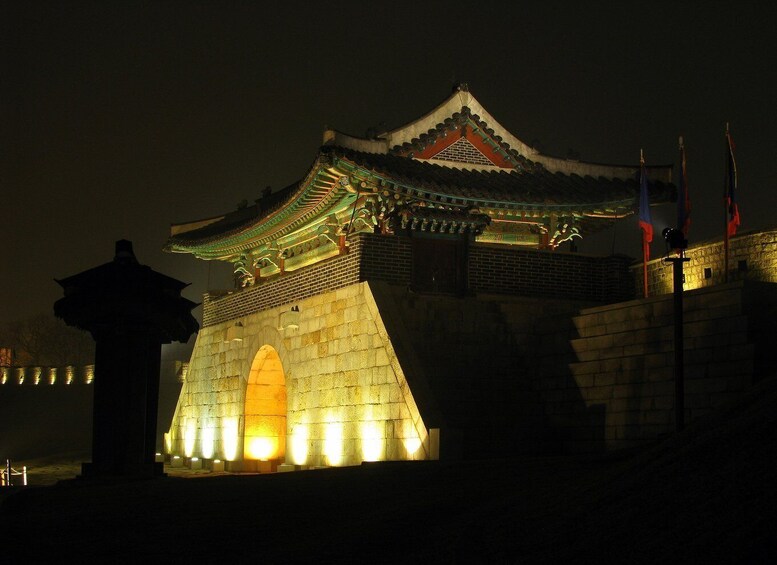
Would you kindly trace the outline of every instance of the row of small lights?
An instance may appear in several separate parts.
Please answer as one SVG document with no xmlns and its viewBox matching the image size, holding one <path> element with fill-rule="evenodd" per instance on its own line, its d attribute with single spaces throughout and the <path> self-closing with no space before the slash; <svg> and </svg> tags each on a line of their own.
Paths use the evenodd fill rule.
<svg viewBox="0 0 777 565">
<path fill-rule="evenodd" d="M 188 458 L 188 467 L 193 470 L 202 469 L 208 460 L 195 457 Z M 209 467 L 212 472 L 226 471 L 226 462 L 219 459 L 212 459 L 209 466 Z M 170 464 L 172 468 L 180 468 L 186 466 L 187 461 L 177 455 L 171 457 Z M 161 454 L 157 453 L 157 457 L 161 457 Z"/>
<path fill-rule="evenodd" d="M 0 385 L 4 385 L 10 382 L 21 385 L 28 381 L 35 385 L 44 384 L 55 385 L 60 375 L 62 376 L 66 385 L 71 385 L 75 381 L 76 373 L 76 367 L 72 366 L 65 366 L 61 372 L 59 368 L 53 367 L 46 368 L 40 367 L 0 367 Z M 82 375 L 84 384 L 91 384 L 94 379 L 94 365 L 86 365 Z"/>
<path fill-rule="evenodd" d="M 214 454 L 215 428 L 210 428 L 200 431 L 204 434 L 198 438 L 195 420 L 190 418 L 184 432 L 184 453 L 187 458 L 194 460 L 196 439 L 200 440 L 203 455 L 208 459 Z M 364 461 L 377 461 L 382 459 L 385 442 L 378 430 L 379 421 L 362 422 L 362 457 Z M 323 454 L 330 465 L 336 466 L 342 464 L 344 443 L 342 423 L 331 422 L 326 424 L 323 448 Z M 298 465 L 308 464 L 309 447 L 308 426 L 298 424 L 290 435 L 291 460 Z M 225 456 L 228 461 L 236 460 L 238 453 L 238 432 L 236 419 L 226 419 L 222 432 Z M 246 447 L 247 453 L 252 459 L 265 460 L 272 458 L 277 447 L 271 445 L 278 442 L 279 438 L 257 438 Z M 402 439 L 408 457 L 414 457 L 421 445 L 420 439 L 416 437 Z M 172 451 L 170 434 L 165 434 L 166 447 L 168 452 Z"/>
</svg>

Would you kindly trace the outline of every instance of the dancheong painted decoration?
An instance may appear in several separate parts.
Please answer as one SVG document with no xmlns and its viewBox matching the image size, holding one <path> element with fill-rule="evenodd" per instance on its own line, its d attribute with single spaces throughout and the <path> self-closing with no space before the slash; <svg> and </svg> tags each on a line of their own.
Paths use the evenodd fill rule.
<svg viewBox="0 0 777 565">
<path fill-rule="evenodd" d="M 333 130 L 325 130 L 323 143 L 313 165 L 302 180 L 274 193 L 267 193 L 253 205 L 208 219 L 173 226 L 166 250 L 231 262 L 240 285 L 249 286 L 264 277 L 291 271 L 343 252 L 354 234 L 366 232 L 395 235 L 417 232 L 454 236 L 473 236 L 476 241 L 552 250 L 563 243 L 607 227 L 615 220 L 634 214 L 638 196 L 637 167 L 596 164 L 544 156 L 508 132 L 481 105 L 463 84 L 445 102 L 424 116 L 404 126 L 366 138 L 358 138 Z M 649 168 L 651 204 L 663 203 L 672 199 L 671 165 Z"/>
</svg>

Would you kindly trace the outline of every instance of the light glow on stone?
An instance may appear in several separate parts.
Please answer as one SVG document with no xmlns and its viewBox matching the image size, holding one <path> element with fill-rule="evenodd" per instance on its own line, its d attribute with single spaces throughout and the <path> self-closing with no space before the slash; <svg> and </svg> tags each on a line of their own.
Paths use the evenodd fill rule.
<svg viewBox="0 0 777 565">
<path fill-rule="evenodd" d="M 201 445 L 201 453 L 204 459 L 209 459 L 213 457 L 215 449 L 215 429 L 210 425 L 202 430 Z"/>
<path fill-rule="evenodd" d="M 309 435 L 308 426 L 304 424 L 298 424 L 294 429 L 291 436 L 291 444 L 292 458 L 295 465 L 303 465 L 307 464 L 308 452 L 308 439 Z"/>
<path fill-rule="evenodd" d="M 184 453 L 186 457 L 191 457 L 193 454 L 196 441 L 196 420 L 193 418 L 187 418 L 186 425 L 184 431 Z"/>
<path fill-rule="evenodd" d="M 73 366 L 67 366 L 65 369 L 65 377 L 66 385 L 71 385 L 73 381 L 75 373 L 74 368 Z"/>
<path fill-rule="evenodd" d="M 234 461 L 237 457 L 239 441 L 238 419 L 234 417 L 224 418 L 222 422 L 222 433 L 223 453 L 225 461 Z"/>
<path fill-rule="evenodd" d="M 170 433 L 166 431 L 163 435 L 164 442 L 165 448 L 165 453 L 169 454 L 172 453 L 172 437 Z"/>
<path fill-rule="evenodd" d="M 57 369 L 53 367 L 51 367 L 50 369 L 49 367 L 49 372 L 48 379 L 49 385 L 55 385 L 57 377 Z"/>
<path fill-rule="evenodd" d="M 327 423 L 325 430 L 324 454 L 327 458 L 329 465 L 336 466 L 341 464 L 343 456 L 343 424 L 340 422 Z"/>
<path fill-rule="evenodd" d="M 383 459 L 384 440 L 382 430 L 382 422 L 370 421 L 362 423 L 361 427 L 362 445 L 362 456 L 364 461 L 377 461 Z"/>
<path fill-rule="evenodd" d="M 408 457 L 413 457 L 418 451 L 421 445 L 421 440 L 417 436 L 415 437 L 407 438 L 403 439 L 403 443 L 407 452 Z"/>
<path fill-rule="evenodd" d="M 93 382 L 94 378 L 94 365 L 88 365 L 87 367 L 86 365 L 85 378 L 85 384 L 90 384 Z"/>
<path fill-rule="evenodd" d="M 247 456 L 252 459 L 257 459 L 261 461 L 267 461 L 278 452 L 278 448 L 277 444 L 278 438 L 258 437 L 253 437 L 248 444 Z"/>
</svg>

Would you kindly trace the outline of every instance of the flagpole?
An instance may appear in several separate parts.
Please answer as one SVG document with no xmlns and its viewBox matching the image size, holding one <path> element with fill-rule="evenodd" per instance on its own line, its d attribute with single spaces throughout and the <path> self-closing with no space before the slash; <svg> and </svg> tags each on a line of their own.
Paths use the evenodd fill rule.
<svg viewBox="0 0 777 565">
<path fill-rule="evenodd" d="M 690 224 L 690 202 L 688 196 L 688 189 L 684 141 L 681 135 L 678 140 L 680 155 L 680 168 L 677 227 L 673 229 L 669 228 L 663 231 L 666 242 L 677 252 L 677 257 L 665 257 L 664 261 L 673 264 L 673 302 L 674 324 L 674 367 L 675 389 L 675 417 L 676 431 L 681 432 L 684 428 L 685 419 L 684 388 L 684 336 L 683 315 L 684 263 L 689 262 L 685 254 L 688 244 L 687 236 Z"/>
<path fill-rule="evenodd" d="M 728 283 L 729 263 L 729 208 L 730 174 L 729 170 L 730 164 L 730 150 L 729 127 L 729 122 L 726 122 L 726 165 L 724 187 L 724 196 L 723 200 L 724 204 L 724 283 Z"/>
<path fill-rule="evenodd" d="M 643 255 L 643 295 L 645 299 L 649 296 L 648 283 L 648 269 L 647 265 L 649 254 L 649 243 L 647 240 L 647 232 L 642 229 Z M 640 148 L 640 174 L 645 175 L 644 166 L 645 162 L 644 159 L 643 150 Z"/>
<path fill-rule="evenodd" d="M 691 210 L 688 187 L 686 164 L 686 157 L 683 136 L 679 136 L 678 141 L 680 165 L 680 173 L 678 197 L 677 219 L 677 227 L 682 233 L 684 238 L 688 238 L 691 221 Z"/>
<path fill-rule="evenodd" d="M 647 259 L 649 252 L 649 244 L 647 241 L 647 235 L 643 232 L 643 290 L 645 298 L 649 297 L 648 284 L 648 269 L 647 265 L 648 259 Z"/>
<path fill-rule="evenodd" d="M 678 142 L 680 165 L 680 177 L 679 182 L 680 190 L 678 191 L 677 200 L 678 205 L 677 212 L 677 229 L 682 231 L 684 226 L 684 214 L 680 211 L 684 210 L 684 202 L 682 201 L 685 197 L 683 189 L 683 173 L 684 175 L 683 167 L 684 141 L 683 136 L 678 136 Z"/>
</svg>

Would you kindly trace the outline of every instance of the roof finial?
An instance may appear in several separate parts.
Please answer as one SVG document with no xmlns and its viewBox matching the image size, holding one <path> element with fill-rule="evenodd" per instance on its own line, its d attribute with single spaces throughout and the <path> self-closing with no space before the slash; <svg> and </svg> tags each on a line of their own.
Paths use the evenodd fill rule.
<svg viewBox="0 0 777 565">
<path fill-rule="evenodd" d="M 132 242 L 128 240 L 123 239 L 115 241 L 115 255 L 114 260 L 115 262 L 132 263 L 137 263 L 137 260 L 134 254 Z"/>
</svg>

